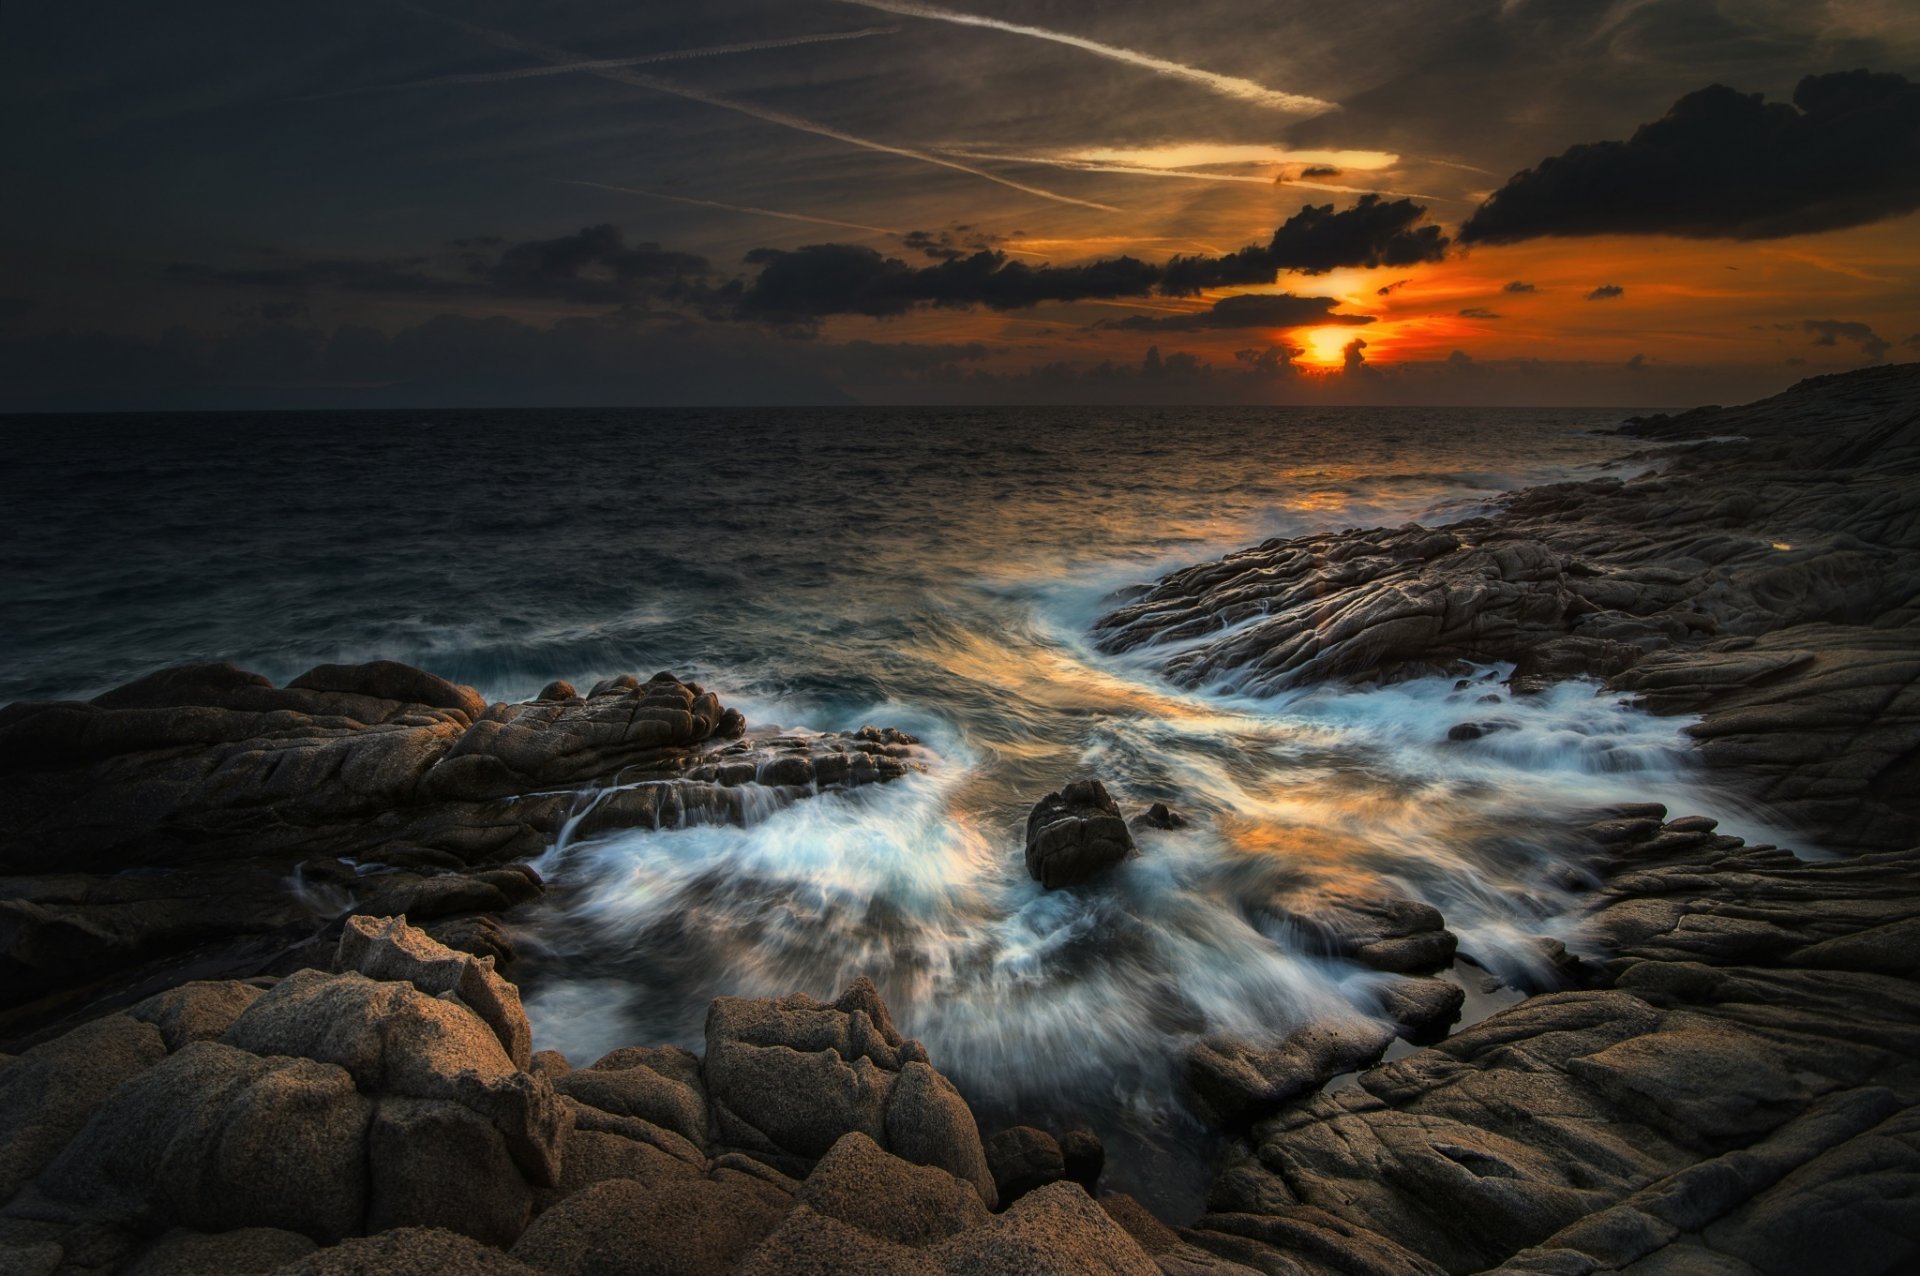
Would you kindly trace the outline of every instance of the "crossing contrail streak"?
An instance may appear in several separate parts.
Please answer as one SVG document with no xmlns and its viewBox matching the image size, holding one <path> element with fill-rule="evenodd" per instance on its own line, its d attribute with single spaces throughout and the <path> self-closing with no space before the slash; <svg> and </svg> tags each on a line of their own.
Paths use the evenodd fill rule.
<svg viewBox="0 0 1920 1276">
<path fill-rule="evenodd" d="M 319 101 L 359 95 L 444 86 L 498 83 L 643 65 L 713 57 L 858 39 L 899 32 L 898 26 L 883 26 L 840 32 L 807 35 L 669 51 L 623 58 L 582 60 L 568 64 L 553 64 L 498 71 L 447 75 L 388 84 L 368 85 L 301 97 L 294 101 Z"/>
<path fill-rule="evenodd" d="M 1269 108 L 1306 116 L 1338 109 L 1337 104 L 1309 96 L 1283 92 L 1244 78 L 1219 74 L 1130 49 L 1110 45 L 1058 31 L 948 9 L 911 0 L 841 0 L 846 3 L 893 14 L 1007 32 L 1067 45 L 1108 59 L 1147 69 L 1157 74 L 1191 81 L 1222 95 Z"/>
<path fill-rule="evenodd" d="M 1012 190 L 1052 201 L 1107 212 L 1121 212 L 1118 208 L 1021 183 L 975 167 L 920 150 L 884 143 L 786 112 L 678 84 L 626 68 L 596 67 L 583 72 L 627 85 L 695 101 L 798 131 L 813 134 L 879 153 L 890 154 L 984 179 Z M 584 60 L 569 51 L 410 6 L 412 10 L 438 19 L 496 47 L 528 55 L 552 65 L 579 66 Z"/>
<path fill-rule="evenodd" d="M 568 184 L 655 199 L 798 222 L 897 236 L 903 232 L 892 229 L 754 206 L 747 206 L 707 199 L 591 181 L 571 179 L 559 179 Z"/>
</svg>

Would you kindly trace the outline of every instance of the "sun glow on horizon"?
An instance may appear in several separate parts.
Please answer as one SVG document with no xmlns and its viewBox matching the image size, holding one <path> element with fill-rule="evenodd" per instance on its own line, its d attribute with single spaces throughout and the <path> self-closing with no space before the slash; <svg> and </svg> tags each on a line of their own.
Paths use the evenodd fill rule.
<svg viewBox="0 0 1920 1276">
<path fill-rule="evenodd" d="M 1343 367 L 1346 357 L 1346 349 L 1358 334 L 1354 326 L 1334 326 L 1330 325 L 1295 331 L 1291 334 L 1292 340 L 1303 350 L 1296 362 L 1312 368 L 1329 369 Z"/>
</svg>

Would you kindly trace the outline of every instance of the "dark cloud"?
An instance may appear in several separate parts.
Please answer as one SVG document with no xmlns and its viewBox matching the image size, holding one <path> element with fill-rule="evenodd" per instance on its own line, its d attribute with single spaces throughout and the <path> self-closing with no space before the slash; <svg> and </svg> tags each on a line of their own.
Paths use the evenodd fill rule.
<svg viewBox="0 0 1920 1276">
<path fill-rule="evenodd" d="M 1045 302 L 1138 296 L 1147 293 L 1159 276 L 1159 268 L 1131 257 L 1104 259 L 1076 266 L 1033 266 L 996 251 L 983 251 L 918 268 L 864 246 L 825 243 L 792 250 L 764 248 L 751 251 L 745 260 L 762 268 L 752 282 L 717 290 L 708 298 L 711 313 L 721 316 L 807 325 L 829 315 L 854 314 L 878 317 L 898 315 L 923 305 L 1013 310 Z"/>
<path fill-rule="evenodd" d="M 359 293 L 422 296 L 450 296 L 473 291 L 471 284 L 432 276 L 422 271 L 429 258 L 413 257 L 370 259 L 310 259 L 257 267 L 221 268 L 195 263 L 177 262 L 167 266 L 167 276 L 180 282 L 304 294 L 320 289 L 335 289 Z"/>
<path fill-rule="evenodd" d="M 1862 322 L 1812 319 L 1803 322 L 1802 330 L 1816 335 L 1812 346 L 1835 347 L 1842 341 L 1858 346 L 1867 362 L 1879 362 L 1885 359 L 1892 347 L 1892 343 L 1878 335 L 1870 326 Z"/>
<path fill-rule="evenodd" d="M 1343 347 L 1343 368 L 1349 375 L 1359 372 L 1367 365 L 1364 353 L 1368 343 L 1364 339 L 1357 337 Z"/>
<path fill-rule="evenodd" d="M 1151 331 L 1187 331 L 1208 329 L 1283 328 L 1325 324 L 1362 325 L 1374 322 L 1371 316 L 1332 313 L 1341 302 L 1333 298 L 1296 296 L 1289 294 L 1241 294 L 1221 298 L 1208 310 L 1183 315 L 1163 316 L 1138 315 L 1105 323 L 1101 326 L 1128 330 Z"/>
<path fill-rule="evenodd" d="M 1629 140 L 1582 144 L 1516 175 L 1473 214 L 1459 232 L 1462 243 L 1508 243 L 1536 237 L 1614 234 L 1665 234 L 1698 238 L 1767 239 L 1867 224 L 1920 209 L 1920 87 L 1899 75 L 1859 70 L 1804 77 L 1793 94 L 1793 104 L 1775 103 L 1716 84 L 1680 98 L 1663 118 L 1638 128 Z"/>
<path fill-rule="evenodd" d="M 913 230 L 900 237 L 903 246 L 935 260 L 951 260 L 994 248 L 1004 240 L 1003 236 L 987 232 L 968 224 L 957 224 L 939 231 Z"/>
<path fill-rule="evenodd" d="M 1387 296 L 1406 285 L 1410 280 L 1403 279 L 1391 282 L 1376 289 L 1377 296 Z"/>
<path fill-rule="evenodd" d="M 1268 245 L 1254 245 L 1220 257 L 1175 257 L 1167 264 L 1161 287 L 1169 295 L 1186 295 L 1209 288 L 1271 283 L 1281 270 L 1315 275 L 1344 267 L 1406 266 L 1443 259 L 1449 242 L 1438 225 L 1418 225 L 1426 216 L 1426 208 L 1408 199 L 1388 200 L 1368 193 L 1349 209 L 1336 211 L 1333 205 L 1306 205 L 1277 230 Z"/>
<path fill-rule="evenodd" d="M 1603 284 L 1593 289 L 1585 296 L 1588 301 L 1599 301 L 1617 298 L 1624 295 L 1625 289 L 1621 286 L 1613 284 Z"/>
<path fill-rule="evenodd" d="M 1631 373 L 1638 373 L 1646 370 L 1650 361 L 1644 353 L 1635 353 L 1627 362 L 1624 369 Z"/>
<path fill-rule="evenodd" d="M 1481 320 L 1497 320 L 1503 318 L 1501 314 L 1482 307 L 1468 307 L 1458 311 L 1459 317 Z"/>
<path fill-rule="evenodd" d="M 709 273 L 708 261 L 698 255 L 667 250 L 652 242 L 628 246 L 618 228 L 602 223 L 555 239 L 522 242 L 505 249 L 487 272 L 488 285 L 496 295 L 557 298 L 591 304 L 618 304 L 632 298 L 637 285 L 654 285 Z"/>
<path fill-rule="evenodd" d="M 1311 165 L 1301 170 L 1299 176 L 1303 178 L 1328 178 L 1341 176 L 1342 172 L 1338 167 L 1324 165 Z"/>
<path fill-rule="evenodd" d="M 1537 286 L 1533 283 L 1516 280 L 1506 284 L 1502 291 L 1511 294 L 1529 294 L 1538 292 Z"/>
</svg>

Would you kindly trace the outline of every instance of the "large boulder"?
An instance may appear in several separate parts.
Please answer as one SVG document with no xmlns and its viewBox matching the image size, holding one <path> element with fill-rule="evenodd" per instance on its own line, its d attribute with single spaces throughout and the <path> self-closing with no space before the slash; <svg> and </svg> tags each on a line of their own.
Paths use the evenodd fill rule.
<svg viewBox="0 0 1920 1276">
<path fill-rule="evenodd" d="M 1063 1181 L 1044 1186 L 1026 1195 L 984 1227 L 962 1232 L 928 1251 L 950 1276 L 981 1276 L 1011 1272 L 1045 1272 L 1052 1276 L 1160 1276 L 1160 1269 L 1144 1249 L 1076 1184 Z"/>
<path fill-rule="evenodd" d="M 988 1221 L 990 1216 L 975 1187 L 938 1168 L 913 1164 L 885 1151 L 864 1134 L 853 1132 L 842 1137 L 816 1166 L 796 1193 L 796 1199 L 816 1212 L 896 1244 L 920 1249 Z"/>
<path fill-rule="evenodd" d="M 0 1203 L 13 1196 L 51 1162 L 90 1118 L 94 1110 L 127 1081 L 165 1058 L 167 1046 L 159 1029 L 126 1016 L 114 1015 L 94 1021 L 38 1046 L 0 1068 Z"/>
<path fill-rule="evenodd" d="M 340 939 L 335 964 L 336 970 L 357 972 L 377 980 L 403 981 L 432 996 L 451 995 L 481 1019 L 494 1032 L 512 1065 L 525 1072 L 531 1061 L 531 1030 L 516 987 L 495 973 L 495 961 L 450 949 L 407 923 L 404 917 L 379 918 L 356 916 L 348 919 Z"/>
<path fill-rule="evenodd" d="M 862 976 L 835 1002 L 827 1005 L 801 994 L 778 999 L 717 998 L 708 1013 L 703 1074 L 720 1141 L 804 1170 L 849 1132 L 858 1132 L 907 1160 L 938 1167 L 974 1185 L 988 1206 L 997 1200 L 976 1124 L 964 1100 L 928 1062 L 924 1046 L 901 1036 L 872 983 Z"/>
<path fill-rule="evenodd" d="M 1027 824 L 1025 854 L 1027 868 L 1031 876 L 1049 890 L 1082 883 L 1136 853 L 1131 832 L 1116 803 L 1097 779 L 1080 779 L 1043 798 L 1032 809 Z"/>
<path fill-rule="evenodd" d="M 786 1209 L 740 1184 L 697 1177 L 665 1176 L 642 1183 L 624 1179 L 602 1181 L 565 1199 L 539 1216 L 512 1247 L 512 1257 L 551 1276 L 647 1276 L 670 1271 L 691 1276 L 721 1276 L 775 1228 Z"/>
</svg>

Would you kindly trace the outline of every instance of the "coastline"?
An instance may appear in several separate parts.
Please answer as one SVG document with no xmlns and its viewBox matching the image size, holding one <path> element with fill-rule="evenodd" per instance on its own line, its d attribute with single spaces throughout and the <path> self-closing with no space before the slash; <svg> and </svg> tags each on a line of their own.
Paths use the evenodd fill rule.
<svg viewBox="0 0 1920 1276">
<path fill-rule="evenodd" d="M 801 802 L 822 787 L 895 779 L 913 767 L 914 741 L 884 728 L 837 738 L 748 739 L 711 694 L 665 676 L 503 707 L 403 665 L 317 670 L 283 689 L 228 668 L 162 673 L 83 705 L 0 710 L 0 783 L 16 816 L 4 840 L 8 941 L 8 1039 L 35 1047 L 0 1070 L 8 1178 L 0 1246 L 59 1253 L 45 1270 L 116 1268 L 198 1232 L 265 1226 L 327 1242 L 382 1225 L 450 1225 L 494 1249 L 426 1233 L 338 1243 L 285 1270 L 339 1271 L 382 1244 L 421 1263 L 450 1245 L 477 1271 L 603 1271 L 587 1255 L 671 1232 L 632 1182 L 708 1221 L 690 1270 L 742 1270 L 845 1253 L 898 1270 L 1427 1271 L 1885 1270 L 1920 1247 L 1905 1201 L 1920 1178 L 1920 958 L 1920 811 L 1912 778 L 1920 732 L 1920 654 L 1911 638 L 1920 578 L 1920 366 L 1816 379 L 1763 403 L 1629 423 L 1626 433 L 1670 446 L 1653 475 L 1518 491 L 1493 516 L 1450 526 L 1279 540 L 1171 575 L 1096 625 L 1109 650 L 1167 645 L 1169 678 L 1277 690 L 1321 680 L 1385 681 L 1491 659 L 1515 662 L 1514 691 L 1586 675 L 1658 712 L 1698 714 L 1699 754 L 1821 845 L 1857 854 L 1821 864 L 1723 837 L 1682 811 L 1616 810 L 1567 835 L 1590 891 L 1582 988 L 1539 994 L 1326 1094 L 1319 1087 L 1386 1045 L 1240 1053 L 1215 1070 L 1251 1101 L 1229 1122 L 1235 1141 L 1203 1217 L 1172 1229 L 1123 1196 L 1095 1197 L 1099 1168 L 1048 1133 L 982 1140 L 960 1097 L 896 1031 L 870 988 L 822 1004 L 739 1003 L 709 1022 L 706 1059 L 646 1051 L 576 1071 L 526 1053 L 494 982 L 463 973 L 453 1001 L 501 1039 L 486 1093 L 518 1093 L 513 1121 L 449 1081 L 414 1093 L 289 1030 L 250 1036 L 242 1023 L 269 999 L 383 996 L 376 1027 L 458 970 L 509 968 L 512 941 L 498 919 L 541 887 L 514 867 L 572 817 L 652 828 L 734 811 L 748 782 Z M 133 1190 L 102 1113 L 123 1112 L 150 1069 L 200 1077 L 214 1048 L 260 1059 L 298 1057 L 325 1069 L 344 1163 L 392 1127 L 504 1150 L 479 1189 L 449 1206 L 431 1165 L 316 1222 L 274 1195 L 268 1165 L 238 1213 Z M 395 934 L 408 962 L 359 964 L 347 915 L 326 922 L 262 907 L 315 849 L 400 866 L 357 912 L 428 922 L 425 937 Z M 298 1114 L 237 1126 L 230 1092 L 207 1092 L 208 1127 L 297 1142 Z M 434 1060 L 434 1076 L 470 1064 L 379 1026 L 382 1059 Z M 738 1047 L 827 1059 L 814 1076 L 750 1062 Z M 648 781 L 581 812 L 571 793 L 614 776 Z M 781 1110 L 735 1110 L 785 1087 Z M 1022 1204 L 990 1216 L 1021 1173 Z M 759 1219 L 721 1240 L 721 1217 Z M 836 1108 L 849 1076 L 867 1098 Z M 1374 943 L 1430 935 L 1425 923 Z"/>
</svg>

